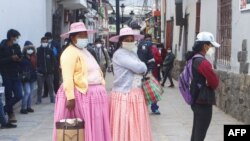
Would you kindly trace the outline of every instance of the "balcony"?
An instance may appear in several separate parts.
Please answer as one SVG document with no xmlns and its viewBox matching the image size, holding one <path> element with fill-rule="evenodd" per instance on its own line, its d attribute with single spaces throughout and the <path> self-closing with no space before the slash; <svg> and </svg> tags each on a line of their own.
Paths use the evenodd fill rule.
<svg viewBox="0 0 250 141">
<path fill-rule="evenodd" d="M 86 9 L 87 7 L 87 0 L 62 0 L 58 3 L 62 4 L 65 9 L 73 10 L 78 9 Z"/>
</svg>

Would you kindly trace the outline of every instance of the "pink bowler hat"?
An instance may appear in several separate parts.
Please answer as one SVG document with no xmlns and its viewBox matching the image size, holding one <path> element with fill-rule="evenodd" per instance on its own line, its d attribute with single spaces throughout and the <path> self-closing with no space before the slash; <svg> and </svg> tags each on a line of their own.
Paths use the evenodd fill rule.
<svg viewBox="0 0 250 141">
<path fill-rule="evenodd" d="M 124 27 L 126 28 L 122 28 L 120 31 L 120 35 L 114 36 L 109 39 L 109 41 L 114 42 L 118 42 L 120 37 L 129 35 L 133 35 L 135 38 L 135 40 L 139 40 L 145 37 L 143 36 L 145 35 L 141 35 L 137 33 L 130 28 L 128 27 Z"/>
<path fill-rule="evenodd" d="M 67 38 L 69 35 L 69 34 L 73 33 L 82 32 L 86 31 L 89 35 L 90 34 L 97 32 L 94 30 L 90 30 L 86 28 L 84 23 L 82 22 L 74 22 L 76 23 L 72 23 L 70 27 L 70 29 L 67 33 L 61 34 L 62 39 L 63 38 Z"/>
</svg>

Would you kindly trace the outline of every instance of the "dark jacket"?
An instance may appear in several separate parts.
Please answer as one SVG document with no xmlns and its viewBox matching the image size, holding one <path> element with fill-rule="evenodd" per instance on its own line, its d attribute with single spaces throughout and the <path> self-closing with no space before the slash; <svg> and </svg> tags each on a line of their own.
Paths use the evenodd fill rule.
<svg viewBox="0 0 250 141">
<path fill-rule="evenodd" d="M 89 44 L 87 47 L 87 49 L 95 59 L 97 61 L 98 61 L 95 50 L 94 49 L 93 44 Z"/>
<path fill-rule="evenodd" d="M 195 103 L 202 104 L 215 104 L 214 90 L 218 87 L 219 81 L 216 75 L 212 69 L 212 65 L 204 58 L 197 58 L 193 60 L 193 64 L 192 69 L 193 78 L 191 82 L 190 91 L 194 99 Z M 210 95 L 212 99 L 212 102 L 202 101 L 198 98 L 200 94 L 201 89 L 205 89 L 205 87 L 209 89 L 206 90 L 210 90 L 208 92 Z"/>
<path fill-rule="evenodd" d="M 45 75 L 49 74 L 53 74 L 56 66 L 55 65 L 55 58 L 53 52 L 50 48 L 46 47 L 47 48 L 39 47 L 37 50 L 37 72 Z"/>
<path fill-rule="evenodd" d="M 140 60 L 145 63 L 148 69 L 148 71 L 152 71 L 153 70 L 155 66 L 155 62 L 153 54 L 151 49 L 151 45 L 147 45 L 149 44 L 144 41 L 143 41 L 139 43 L 138 48 L 137 54 Z"/>
<path fill-rule="evenodd" d="M 164 60 L 163 65 L 163 71 L 166 72 L 170 71 L 173 67 L 175 58 L 175 55 L 171 52 L 169 53 L 168 53 Z"/>
<path fill-rule="evenodd" d="M 4 75 L 15 75 L 20 73 L 21 71 L 21 62 L 16 62 L 12 60 L 11 56 L 16 55 L 20 58 L 22 58 L 22 55 L 20 47 L 18 44 L 14 44 L 11 46 L 7 46 L 6 41 L 7 43 L 7 40 L 3 40 L 0 44 L 0 72 Z"/>
<path fill-rule="evenodd" d="M 30 59 L 26 56 L 25 56 L 22 61 L 21 68 L 22 66 L 22 77 L 23 75 L 22 80 L 22 82 L 32 82 L 36 81 L 37 78 L 36 75 L 37 77 L 36 72 L 36 68 L 33 67 Z"/>
<path fill-rule="evenodd" d="M 61 51 L 62 51 L 60 43 L 60 41 L 54 40 L 52 40 L 50 44 L 49 42 L 49 47 L 53 52 L 53 54 L 55 58 L 55 65 L 56 69 L 59 69 L 60 59 Z"/>
</svg>

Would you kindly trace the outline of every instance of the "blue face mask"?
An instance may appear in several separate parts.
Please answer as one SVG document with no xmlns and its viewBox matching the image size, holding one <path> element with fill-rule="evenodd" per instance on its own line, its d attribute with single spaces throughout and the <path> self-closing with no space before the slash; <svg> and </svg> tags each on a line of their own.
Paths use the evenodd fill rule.
<svg viewBox="0 0 250 141">
<path fill-rule="evenodd" d="M 153 45 L 152 42 L 153 41 L 145 41 L 146 46 L 148 47 Z"/>
</svg>

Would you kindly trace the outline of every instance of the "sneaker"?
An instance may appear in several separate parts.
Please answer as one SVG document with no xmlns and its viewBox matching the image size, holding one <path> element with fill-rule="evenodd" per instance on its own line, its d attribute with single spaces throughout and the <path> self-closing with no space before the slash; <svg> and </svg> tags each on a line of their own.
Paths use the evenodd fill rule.
<svg viewBox="0 0 250 141">
<path fill-rule="evenodd" d="M 16 123 L 17 121 L 14 113 L 10 113 L 12 114 L 8 114 L 8 121 L 12 123 Z"/>
<path fill-rule="evenodd" d="M 21 109 L 20 112 L 22 114 L 28 114 L 28 111 L 25 109 Z"/>
<path fill-rule="evenodd" d="M 173 88 L 174 86 L 175 85 L 170 85 L 167 87 Z"/>
<path fill-rule="evenodd" d="M 31 108 L 27 108 L 27 112 L 33 112 L 35 111 Z"/>
<path fill-rule="evenodd" d="M 34 104 L 38 105 L 42 103 L 41 101 L 38 101 Z"/>
<path fill-rule="evenodd" d="M 17 125 L 10 123 L 5 124 L 7 125 L 3 125 L 2 124 L 1 129 L 3 129 L 16 128 L 17 126 Z"/>
<path fill-rule="evenodd" d="M 156 110 L 151 112 L 156 115 L 160 115 L 161 113 L 160 114 L 159 110 Z"/>
</svg>

